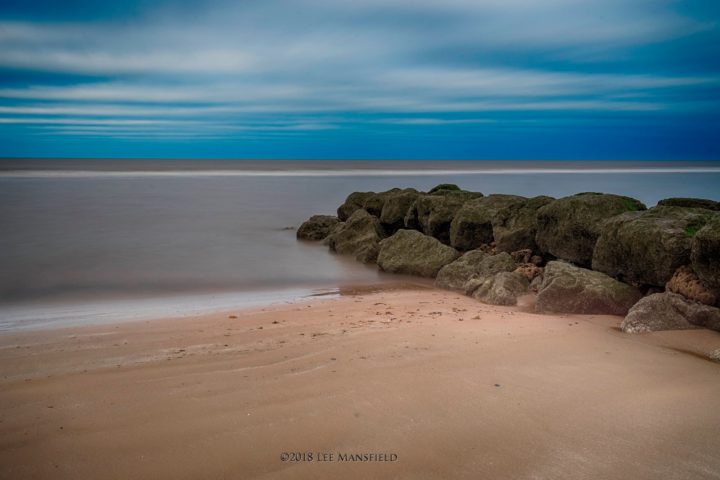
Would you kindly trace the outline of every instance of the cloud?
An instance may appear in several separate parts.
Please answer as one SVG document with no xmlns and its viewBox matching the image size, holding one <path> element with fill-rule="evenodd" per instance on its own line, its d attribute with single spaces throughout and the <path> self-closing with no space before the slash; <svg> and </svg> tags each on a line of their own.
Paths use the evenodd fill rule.
<svg viewBox="0 0 720 480">
<path fill-rule="evenodd" d="M 135 17 L 116 19 L 105 11 L 93 20 L 71 10 L 61 20 L 33 19 L 30 11 L 20 20 L 0 19 L 0 68 L 15 74 L 0 82 L 0 124 L 72 135 L 140 135 L 170 135 L 175 127 L 202 129 L 203 135 L 225 136 L 241 130 L 319 132 L 357 124 L 426 127 L 449 125 L 481 126 L 503 120 L 506 112 L 518 112 L 530 117 L 603 113 L 714 111 L 720 72 L 703 64 L 691 70 L 675 68 L 670 61 L 696 46 L 715 48 L 694 38 L 718 38 L 713 16 L 692 15 L 682 2 L 670 0 L 400 0 L 298 0 L 293 2 L 268 0 L 260 2 L 166 2 L 132 5 Z M 663 52 L 666 44 L 677 45 L 666 55 L 645 52 Z"/>
</svg>

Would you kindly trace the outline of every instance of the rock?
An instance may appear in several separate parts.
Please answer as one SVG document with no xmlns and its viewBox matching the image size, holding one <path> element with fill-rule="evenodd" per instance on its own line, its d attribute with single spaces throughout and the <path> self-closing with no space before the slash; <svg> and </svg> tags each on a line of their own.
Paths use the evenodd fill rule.
<svg viewBox="0 0 720 480">
<path fill-rule="evenodd" d="M 331 230 L 327 236 L 323 239 L 322 244 L 326 246 L 329 246 L 330 242 L 330 238 L 332 235 L 334 233 L 344 226 L 346 222 L 338 222 Z"/>
<path fill-rule="evenodd" d="M 708 305 L 715 305 L 718 301 L 718 292 L 710 289 L 709 287 L 705 286 L 690 266 L 681 266 L 674 274 L 665 287 L 667 291 L 679 294 L 688 299 L 696 301 Z"/>
<path fill-rule="evenodd" d="M 379 218 L 383 227 L 387 233 L 391 234 L 400 229 L 405 227 L 405 216 L 416 200 L 419 194 L 415 189 L 410 188 L 399 191 L 389 195 L 386 198 Z"/>
<path fill-rule="evenodd" d="M 366 197 L 362 204 L 362 207 L 371 214 L 379 218 L 386 202 L 389 198 L 402 191 L 398 188 L 394 188 L 384 192 L 376 193 L 372 193 Z"/>
<path fill-rule="evenodd" d="M 638 333 L 662 330 L 688 329 L 692 328 L 703 327 L 720 330 L 720 309 L 687 300 L 680 295 L 666 292 L 653 294 L 644 298 L 631 308 L 621 325 L 621 329 L 627 333 Z"/>
<path fill-rule="evenodd" d="M 517 266 L 514 272 L 519 273 L 523 275 L 530 281 L 534 280 L 537 276 L 542 276 L 544 269 L 535 265 L 531 263 L 525 263 Z"/>
<path fill-rule="evenodd" d="M 720 363 L 720 349 L 715 349 L 707 354 L 708 359 L 712 360 L 712 361 Z"/>
<path fill-rule="evenodd" d="M 486 197 L 476 198 L 465 202 L 455 215 L 450 226 L 450 244 L 454 247 L 461 250 L 469 250 L 477 248 L 484 244 L 489 244 L 494 241 L 493 224 L 495 217 L 511 205 L 527 202 L 525 198 L 513 195 L 490 195 Z"/>
<path fill-rule="evenodd" d="M 393 235 L 381 241 L 377 262 L 382 270 L 393 273 L 401 273 L 434 278 L 442 267 L 454 261 L 460 254 L 451 247 L 444 245 L 438 240 L 414 230 L 400 230 Z"/>
<path fill-rule="evenodd" d="M 517 297 L 528 293 L 529 282 L 525 276 L 521 274 L 513 272 L 501 272 L 485 279 L 472 294 L 473 298 L 492 305 L 517 305 Z"/>
<path fill-rule="evenodd" d="M 530 262 L 531 263 L 537 266 L 541 266 L 543 263 L 543 258 L 537 255 L 535 255 L 531 257 Z"/>
<path fill-rule="evenodd" d="M 589 270 L 559 261 L 552 261 L 546 265 L 543 276 L 543 281 L 538 292 L 536 310 L 540 312 L 625 315 L 630 308 L 642 297 L 641 293 L 634 287 L 620 282 L 602 273 Z"/>
<path fill-rule="evenodd" d="M 483 196 L 481 193 L 458 191 L 450 191 L 445 194 L 419 195 L 413 205 L 408 211 L 405 220 L 405 227 L 410 228 L 415 228 L 437 239 L 446 244 L 450 244 L 450 226 L 457 211 L 463 206 L 466 201 Z"/>
<path fill-rule="evenodd" d="M 383 232 L 378 219 L 362 209 L 359 209 L 354 212 L 343 225 L 333 231 L 328 237 L 328 244 L 331 251 L 342 254 L 349 254 L 354 255 L 361 261 L 373 261 L 373 256 L 372 251 L 377 249 L 379 243 L 383 236 Z"/>
<path fill-rule="evenodd" d="M 510 254 L 514 262 L 521 264 L 530 263 L 530 259 L 532 258 L 532 250 L 528 249 L 525 249 L 512 252 Z"/>
<path fill-rule="evenodd" d="M 537 293 L 539 290 L 542 284 L 543 280 L 543 277 L 544 276 L 540 275 L 536 277 L 530 282 L 529 290 L 532 292 Z"/>
<path fill-rule="evenodd" d="M 463 191 L 460 187 L 454 184 L 439 184 L 428 192 L 430 194 L 436 194 L 457 191 Z"/>
<path fill-rule="evenodd" d="M 337 217 L 325 215 L 314 215 L 304 222 L 297 231 L 296 235 L 298 239 L 318 241 L 326 238 L 339 222 Z"/>
<path fill-rule="evenodd" d="M 601 228 L 602 232 L 595 246 L 592 262 L 593 269 L 630 283 L 658 286 L 664 286 L 679 267 L 689 263 L 693 236 L 698 229 L 704 225 L 715 214 L 709 210 L 690 208 L 660 206 L 645 211 L 627 212 L 613 217 L 604 222 Z"/>
<path fill-rule="evenodd" d="M 672 206 L 692 208 L 701 208 L 716 211 L 720 211 L 720 202 L 705 199 L 689 198 L 667 198 L 659 201 L 657 205 L 660 206 Z"/>
<path fill-rule="evenodd" d="M 474 250 L 466 253 L 453 262 L 443 267 L 438 274 L 435 281 L 435 287 L 456 290 L 464 290 L 467 282 L 472 278 L 484 277 L 491 276 L 500 272 L 509 272 L 514 270 L 516 266 L 512 259 L 506 252 L 498 255 L 491 255 L 481 250 Z"/>
<path fill-rule="evenodd" d="M 352 214 L 356 211 L 363 208 L 366 199 L 375 194 L 374 192 L 353 192 L 347 197 L 345 201 L 337 210 L 338 217 L 340 221 L 347 221 Z"/>
<path fill-rule="evenodd" d="M 434 283 L 434 287 L 455 290 L 461 290 L 469 279 L 474 275 L 478 274 L 481 268 L 482 261 L 490 255 L 480 250 L 474 250 L 464 254 L 453 262 L 442 267 L 438 273 Z"/>
<path fill-rule="evenodd" d="M 692 240 L 691 253 L 691 258 L 693 270 L 697 273 L 698 277 L 707 285 L 713 288 L 720 288 L 720 216 L 715 216 L 701 229 L 695 234 Z"/>
<path fill-rule="evenodd" d="M 502 253 L 490 255 L 481 260 L 475 269 L 473 276 L 463 285 L 463 289 L 467 295 L 472 295 L 475 289 L 481 285 L 485 279 L 501 272 L 512 272 L 517 266 L 508 253 L 502 251 Z"/>
<path fill-rule="evenodd" d="M 493 218 L 493 233 L 497 251 L 511 252 L 522 249 L 529 249 L 535 252 L 539 251 L 535 239 L 537 232 L 537 214 L 539 209 L 555 200 L 551 197 L 540 196 L 509 204 L 506 209 L 500 210 Z"/>
<path fill-rule="evenodd" d="M 537 213 L 538 230 L 536 236 L 536 242 L 541 252 L 587 267 L 591 265 L 595 244 L 602 231 L 602 221 L 624 212 L 645 210 L 646 208 L 642 203 L 632 198 L 609 194 L 589 193 L 582 193 L 556 200 L 540 208 Z"/>
</svg>

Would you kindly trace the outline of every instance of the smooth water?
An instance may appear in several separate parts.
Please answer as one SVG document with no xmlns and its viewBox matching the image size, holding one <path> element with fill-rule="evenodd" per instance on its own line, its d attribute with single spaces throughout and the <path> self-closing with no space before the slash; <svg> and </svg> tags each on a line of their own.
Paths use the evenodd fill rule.
<svg viewBox="0 0 720 480">
<path fill-rule="evenodd" d="M 343 172 L 343 162 L 334 162 L 330 171 L 315 170 L 305 175 L 299 162 L 287 174 L 280 170 L 245 175 L 240 171 L 203 170 L 123 171 L 112 173 L 65 170 L 0 173 L 0 330 L 58 324 L 99 321 L 100 317 L 115 320 L 126 317 L 139 318 L 146 314 L 181 314 L 177 309 L 161 308 L 157 305 L 180 305 L 199 312 L 204 304 L 226 308 L 234 302 L 246 304 L 271 292 L 287 292 L 276 299 L 287 299 L 344 285 L 372 284 L 397 280 L 342 256 L 332 255 L 320 244 L 296 241 L 294 229 L 313 213 L 332 214 L 351 191 L 380 191 L 395 187 L 414 187 L 424 191 L 439 183 L 455 183 L 466 189 L 490 193 L 562 196 L 585 191 L 596 191 L 633 196 L 652 207 L 659 199 L 675 196 L 720 199 L 720 170 L 717 165 L 697 171 L 617 171 L 598 168 L 588 172 L 561 173 L 526 169 L 512 171 L 513 164 L 503 165 L 503 172 L 473 171 L 477 164 L 466 164 L 461 172 L 412 170 L 412 163 L 400 170 Z"/>
</svg>

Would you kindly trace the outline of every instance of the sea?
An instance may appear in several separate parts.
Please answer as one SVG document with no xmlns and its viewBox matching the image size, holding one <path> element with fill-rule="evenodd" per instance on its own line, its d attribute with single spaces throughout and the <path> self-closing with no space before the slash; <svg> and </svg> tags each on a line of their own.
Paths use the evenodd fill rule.
<svg viewBox="0 0 720 480">
<path fill-rule="evenodd" d="M 720 162 L 420 161 L 295 161 L 80 159 L 0 159 L 0 331 L 50 328 L 198 314 L 290 302 L 300 302 L 320 295 L 335 296 L 348 288 L 397 284 L 400 278 L 332 253 L 320 243 L 296 241 L 296 228 L 312 214 L 332 214 L 352 191 L 383 191 L 397 186 L 428 190 L 439 183 L 454 183 L 467 190 L 528 196 L 545 195 L 560 197 L 586 191 L 613 193 L 635 197 L 650 207 L 667 197 L 694 197 L 720 200 Z"/>
</svg>

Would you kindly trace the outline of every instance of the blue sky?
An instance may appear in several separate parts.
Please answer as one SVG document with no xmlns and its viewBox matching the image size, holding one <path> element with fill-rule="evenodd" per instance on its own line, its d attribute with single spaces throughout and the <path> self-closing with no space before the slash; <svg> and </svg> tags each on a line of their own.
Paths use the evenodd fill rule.
<svg viewBox="0 0 720 480">
<path fill-rule="evenodd" d="M 0 7 L 0 156 L 424 159 L 720 159 L 720 5 L 719 1 L 627 0 L 415 0 L 85 1 L 4 1 Z"/>
</svg>

